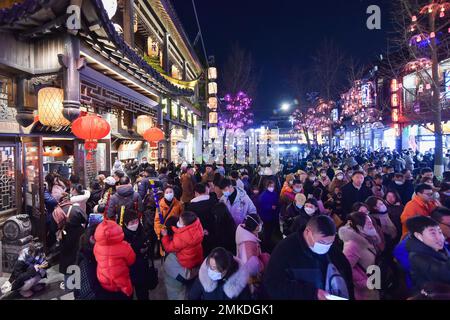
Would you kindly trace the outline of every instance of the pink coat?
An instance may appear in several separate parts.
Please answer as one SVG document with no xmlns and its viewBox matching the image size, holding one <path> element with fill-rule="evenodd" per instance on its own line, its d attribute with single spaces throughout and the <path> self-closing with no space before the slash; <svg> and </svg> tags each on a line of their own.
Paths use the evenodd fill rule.
<svg viewBox="0 0 450 320">
<path fill-rule="evenodd" d="M 378 253 L 371 241 L 361 234 L 357 232 L 351 227 L 348 224 L 339 229 L 339 237 L 344 243 L 344 247 L 343 252 L 352 267 L 353 279 L 356 300 L 379 300 L 379 292 L 376 290 L 372 290 L 367 287 L 367 283 L 368 277 L 366 273 L 367 268 L 372 265 L 375 265 L 376 260 L 376 256 Z M 379 239 L 374 239 L 374 241 L 382 241 Z"/>
<path fill-rule="evenodd" d="M 252 268 L 249 268 L 250 275 L 254 276 L 263 271 L 265 266 L 268 261 L 268 254 L 262 252 L 261 254 L 260 241 L 256 235 L 249 231 L 243 228 L 241 224 L 237 228 L 236 233 L 237 257 L 245 264 L 254 256 L 259 259 L 259 264 L 253 264 Z"/>
</svg>

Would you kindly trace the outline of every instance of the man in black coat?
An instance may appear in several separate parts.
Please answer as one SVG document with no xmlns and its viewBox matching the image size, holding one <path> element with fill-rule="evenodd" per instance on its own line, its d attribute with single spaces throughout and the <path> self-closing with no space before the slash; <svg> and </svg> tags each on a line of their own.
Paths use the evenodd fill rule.
<svg viewBox="0 0 450 320">
<path fill-rule="evenodd" d="M 438 223 L 429 217 L 423 216 L 417 216 L 407 220 L 407 227 L 411 236 L 406 244 L 406 248 L 409 253 L 409 260 L 411 267 L 411 276 L 414 290 L 419 293 L 427 282 L 438 283 L 450 285 L 450 258 L 449 253 L 444 246 L 445 240 Z"/>
<path fill-rule="evenodd" d="M 332 219 L 327 216 L 322 215 L 311 218 L 307 224 L 299 233 L 295 233 L 282 240 L 274 250 L 264 274 L 263 283 L 264 298 L 272 300 L 327 300 L 327 295 L 331 294 L 349 299 L 354 299 L 352 276 L 351 266 L 342 252 L 334 243 L 336 234 L 336 227 Z"/>
<path fill-rule="evenodd" d="M 352 176 L 352 181 L 345 185 L 342 189 L 343 216 L 345 216 L 351 213 L 352 206 L 357 202 L 365 202 L 367 198 L 373 195 L 372 191 L 363 184 L 364 180 L 364 174 L 360 171 L 355 171 Z"/>
<path fill-rule="evenodd" d="M 199 219 L 202 225 L 205 234 L 202 245 L 204 253 L 209 253 L 213 249 L 215 249 L 211 247 L 209 233 L 213 229 L 214 219 L 212 211 L 216 203 L 216 201 L 210 197 L 208 191 L 209 191 L 205 184 L 201 183 L 195 184 L 194 191 L 195 197 L 189 203 L 185 204 L 185 211 L 191 211 L 195 213 Z"/>
</svg>

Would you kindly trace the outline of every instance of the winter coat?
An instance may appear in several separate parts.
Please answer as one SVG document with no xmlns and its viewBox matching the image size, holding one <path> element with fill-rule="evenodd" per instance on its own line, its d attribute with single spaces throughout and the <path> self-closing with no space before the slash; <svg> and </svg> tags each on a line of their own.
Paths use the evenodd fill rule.
<svg viewBox="0 0 450 320">
<path fill-rule="evenodd" d="M 326 290 L 327 272 L 330 262 L 336 267 L 346 284 L 350 299 L 354 298 L 353 289 L 352 272 L 350 264 L 339 248 L 334 243 L 328 253 L 324 255 L 315 254 L 308 246 L 303 236 L 304 228 L 299 232 L 295 233 L 282 240 L 275 248 L 265 271 L 263 281 L 265 297 L 270 300 L 317 300 L 317 293 L 318 289 Z"/>
<path fill-rule="evenodd" d="M 126 176 L 127 175 L 130 179 L 132 184 L 134 184 L 136 180 L 136 178 L 139 173 L 139 166 L 135 165 L 134 167 L 134 165 L 125 169 Z"/>
<path fill-rule="evenodd" d="M 124 240 L 130 244 L 136 256 L 136 259 L 134 264 L 130 266 L 130 276 L 132 283 L 134 287 L 138 286 L 146 288 L 150 287 L 149 286 L 150 272 L 147 253 L 149 245 L 148 243 L 148 239 L 145 234 L 143 228 L 141 224 L 139 224 L 137 231 L 130 231 L 127 227 L 123 227 L 124 236 Z"/>
<path fill-rule="evenodd" d="M 412 200 L 407 203 L 401 215 L 402 231 L 402 238 L 404 238 L 408 232 L 408 230 L 406 226 L 406 222 L 409 218 L 420 215 L 423 216 L 430 216 L 431 212 L 437 207 L 434 201 L 426 203 L 422 200 L 419 196 L 415 195 Z"/>
<path fill-rule="evenodd" d="M 408 289 L 412 289 L 413 285 L 412 286 L 411 273 L 411 268 L 409 260 L 409 253 L 407 249 L 406 248 L 406 244 L 409 239 L 410 239 L 410 235 L 407 235 L 395 248 L 393 251 L 393 255 L 396 260 L 399 264 L 403 271 L 405 278 L 405 282 Z"/>
<path fill-rule="evenodd" d="M 94 235 L 96 242 L 94 248 L 94 253 L 97 263 L 97 277 L 102 287 L 108 291 L 113 292 L 122 292 L 128 296 L 132 296 L 133 288 L 130 276 L 129 267 L 135 263 L 136 256 L 130 244 L 124 240 L 124 233 L 122 229 L 116 222 L 109 220 L 104 220 L 97 228 Z"/>
<path fill-rule="evenodd" d="M 154 181 L 153 182 L 156 187 L 164 188 L 164 186 L 163 182 L 156 178 L 152 177 L 147 177 L 142 179 L 142 180 L 138 182 L 138 192 L 142 200 L 144 201 L 148 193 L 152 188 L 150 180 Z M 167 185 L 167 180 L 165 181 L 166 185 Z"/>
<path fill-rule="evenodd" d="M 299 232 L 299 230 L 303 229 L 312 217 L 320 214 L 319 210 L 318 210 L 311 216 L 310 216 L 305 212 L 304 207 L 300 210 L 299 215 L 295 216 L 293 220 L 292 224 L 287 232 L 284 231 L 284 235 L 288 235 L 294 233 Z"/>
<path fill-rule="evenodd" d="M 107 215 L 109 219 L 116 219 L 117 221 L 120 219 L 121 209 L 122 206 L 125 206 L 126 209 L 131 208 L 136 210 L 141 213 L 143 212 L 143 207 L 142 200 L 139 194 L 133 190 L 132 185 L 124 185 L 122 186 L 118 186 L 115 194 L 111 196 L 108 208 Z"/>
<path fill-rule="evenodd" d="M 215 174 L 212 170 L 209 174 L 205 172 L 202 176 L 201 181 L 201 182 L 207 184 L 205 183 L 212 182 L 214 180 L 214 176 Z"/>
<path fill-rule="evenodd" d="M 254 234 L 248 230 L 244 229 L 242 225 L 238 225 L 236 232 L 236 236 L 237 256 L 245 265 L 251 257 L 258 257 L 258 264 L 255 264 L 252 269 L 249 269 L 250 275 L 254 276 L 263 271 L 264 267 L 263 262 L 259 260 L 259 258 L 261 255 L 260 239 Z"/>
<path fill-rule="evenodd" d="M 351 213 L 352 206 L 357 202 L 365 202 L 368 197 L 372 196 L 372 191 L 363 184 L 359 190 L 354 186 L 352 182 L 350 182 L 342 188 L 342 193 L 343 213 L 345 216 Z"/>
<path fill-rule="evenodd" d="M 191 201 L 194 197 L 195 196 L 194 191 L 194 186 L 195 186 L 193 178 L 190 174 L 186 173 L 184 173 L 181 177 L 181 187 L 183 192 L 182 195 L 181 200 L 183 203 L 187 203 Z"/>
<path fill-rule="evenodd" d="M 340 189 L 345 185 L 349 182 L 348 181 L 344 179 L 343 180 L 339 180 L 336 178 L 334 178 L 330 184 L 328 188 L 328 190 L 330 193 L 334 193 L 335 188 L 339 188 Z"/>
<path fill-rule="evenodd" d="M 283 233 L 283 234 L 287 235 L 291 233 L 289 231 L 293 224 L 294 220 L 295 217 L 299 215 L 302 211 L 302 209 L 299 209 L 293 201 L 287 208 L 284 213 L 285 214 L 280 214 L 280 221 L 282 225 Z"/>
<path fill-rule="evenodd" d="M 78 254 L 78 260 L 77 264 L 80 268 L 81 286 L 79 290 L 77 289 L 74 290 L 74 296 L 75 300 L 100 300 L 104 299 L 104 295 L 106 294 L 106 290 L 102 288 L 97 278 L 97 263 L 93 251 L 93 246 L 86 250 L 80 250 Z"/>
<path fill-rule="evenodd" d="M 70 197 L 70 201 L 73 203 L 78 203 L 81 209 L 86 213 L 86 204 L 91 195 L 91 193 L 89 190 L 85 190 L 83 195 L 72 196 Z"/>
<path fill-rule="evenodd" d="M 208 231 L 208 234 L 204 236 L 202 244 L 204 252 L 208 252 L 213 249 L 211 242 L 211 233 L 213 228 L 214 218 L 212 211 L 216 203 L 209 195 L 201 195 L 191 200 L 191 202 L 185 205 L 185 211 L 190 211 L 195 213 L 200 220 L 203 229 Z"/>
<path fill-rule="evenodd" d="M 228 211 L 225 216 L 216 214 L 220 210 L 215 207 L 211 212 L 213 217 L 212 221 L 212 226 L 210 230 L 208 230 L 209 234 L 207 237 L 210 245 L 209 251 L 204 251 L 205 258 L 213 249 L 218 247 L 222 247 L 234 254 L 236 249 L 235 238 L 236 229 L 237 227 L 230 213 Z"/>
<path fill-rule="evenodd" d="M 221 202 L 225 203 L 233 218 L 236 224 L 236 226 L 242 223 L 247 215 L 252 214 L 258 214 L 255 206 L 244 190 L 240 188 L 235 187 L 237 195 L 232 205 L 230 201 L 227 197 L 223 196 L 220 200 Z"/>
<path fill-rule="evenodd" d="M 197 267 L 202 263 L 203 257 L 203 250 L 202 246 L 203 234 L 203 229 L 199 219 L 197 219 L 191 224 L 182 228 L 172 227 L 174 233 L 172 237 L 167 235 L 162 238 L 162 243 L 166 252 L 175 252 L 180 265 L 185 268 L 190 269 Z"/>
<path fill-rule="evenodd" d="M 394 224 L 391 220 L 387 211 L 385 214 L 377 213 L 372 213 L 371 211 L 370 216 L 371 218 L 374 223 L 378 224 L 382 231 L 385 235 L 389 236 L 390 239 L 393 240 L 397 238 L 397 230 Z"/>
<path fill-rule="evenodd" d="M 208 276 L 206 258 L 203 262 L 199 271 L 199 277 L 194 283 L 189 292 L 188 297 L 189 300 L 251 300 L 251 295 L 248 283 L 250 276 L 248 269 L 239 259 L 235 258 L 235 259 L 239 264 L 239 269 L 227 279 L 222 279 L 217 281 L 213 280 Z"/>
<path fill-rule="evenodd" d="M 339 229 L 339 237 L 344 243 L 343 252 L 352 267 L 353 280 L 356 300 L 379 300 L 379 292 L 376 290 L 370 290 L 367 286 L 367 281 L 368 277 L 366 273 L 368 267 L 376 264 L 377 250 L 371 241 L 370 241 L 363 235 L 357 232 L 351 227 L 348 224 Z"/>
<path fill-rule="evenodd" d="M 398 192 L 400 196 L 402 204 L 404 205 L 411 200 L 414 193 L 414 186 L 412 182 L 413 181 L 406 180 L 404 184 L 402 185 L 398 185 L 393 181 L 389 183 L 388 188 L 394 190 Z"/>
<path fill-rule="evenodd" d="M 405 169 L 412 171 L 414 168 L 414 163 L 415 163 L 413 159 L 410 155 L 405 155 L 407 156 L 404 156 L 405 165 Z"/>
<path fill-rule="evenodd" d="M 277 221 L 279 218 L 279 197 L 276 191 L 272 192 L 265 190 L 259 197 L 259 206 L 258 211 L 259 215 L 264 223 L 269 222 Z M 277 208 L 273 209 L 273 207 L 274 206 Z"/>
<path fill-rule="evenodd" d="M 450 285 L 450 260 L 449 253 L 446 248 L 438 252 L 412 236 L 406 243 L 406 247 L 409 253 L 409 259 L 411 267 L 411 277 L 415 291 L 420 291 L 426 282 L 435 282 Z"/>
<path fill-rule="evenodd" d="M 404 205 L 393 205 L 387 204 L 388 209 L 388 213 L 391 220 L 395 226 L 397 231 L 397 235 L 394 242 L 398 243 L 401 237 L 402 232 L 401 215 L 404 209 Z"/>
<path fill-rule="evenodd" d="M 101 189 L 97 190 L 92 190 L 89 198 L 86 203 L 86 214 L 90 214 L 93 213 L 94 207 L 98 204 L 102 197 L 103 190 Z"/>
<path fill-rule="evenodd" d="M 164 222 L 160 222 L 160 217 L 158 212 L 156 212 L 154 220 L 154 229 L 158 239 L 160 239 L 161 229 L 162 231 L 161 225 L 165 225 L 165 223 L 169 217 L 174 216 L 179 217 L 183 211 L 183 207 L 181 203 L 175 197 L 169 205 L 165 199 L 166 198 L 162 198 L 159 203 L 159 208 L 162 216 L 164 220 Z"/>
<path fill-rule="evenodd" d="M 48 190 L 44 190 L 44 201 L 46 212 L 46 219 L 48 223 L 52 220 L 52 214 L 55 208 L 58 204 L 58 202 L 51 194 Z"/>
<path fill-rule="evenodd" d="M 167 186 L 168 182 L 168 175 L 166 174 L 159 174 L 158 179 L 160 182 L 162 186 L 162 190 L 163 189 Z"/>
<path fill-rule="evenodd" d="M 61 246 L 59 266 L 59 272 L 65 274 L 68 266 L 75 264 L 79 247 L 80 238 L 84 231 L 87 223 L 87 216 L 81 208 L 78 203 L 72 203 L 71 205 L 63 206 L 62 208 L 66 215 L 68 214 L 70 207 L 72 207 L 64 228 L 65 234 L 63 234 L 61 241 Z"/>
<path fill-rule="evenodd" d="M 60 185 L 56 184 L 54 185 L 53 185 L 51 194 L 53 198 L 54 198 L 59 202 L 61 198 L 66 191 L 66 187 L 64 185 Z"/>
</svg>

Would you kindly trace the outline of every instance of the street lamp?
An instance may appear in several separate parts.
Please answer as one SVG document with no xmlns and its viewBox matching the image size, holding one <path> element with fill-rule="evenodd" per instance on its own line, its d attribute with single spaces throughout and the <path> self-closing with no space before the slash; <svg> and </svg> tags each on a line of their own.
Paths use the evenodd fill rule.
<svg viewBox="0 0 450 320">
<path fill-rule="evenodd" d="M 283 103 L 281 106 L 281 110 L 286 111 L 288 111 L 290 109 L 291 105 L 288 103 Z"/>
</svg>

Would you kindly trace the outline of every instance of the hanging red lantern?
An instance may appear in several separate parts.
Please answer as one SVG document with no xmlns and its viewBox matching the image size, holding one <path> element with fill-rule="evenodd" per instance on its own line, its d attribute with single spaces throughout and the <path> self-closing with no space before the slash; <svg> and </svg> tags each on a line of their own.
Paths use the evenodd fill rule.
<svg viewBox="0 0 450 320">
<path fill-rule="evenodd" d="M 108 122 L 104 119 L 97 115 L 88 115 L 77 118 L 72 124 L 72 131 L 75 136 L 81 139 L 85 140 L 84 146 L 87 153 L 87 160 L 92 160 L 92 151 L 96 149 L 98 140 L 103 138 L 109 134 L 110 130 L 110 126 Z"/>
<path fill-rule="evenodd" d="M 159 141 L 164 140 L 165 136 L 163 131 L 160 129 L 156 127 L 153 127 L 144 132 L 143 136 L 145 140 L 149 142 L 152 145 L 157 144 Z"/>
</svg>

